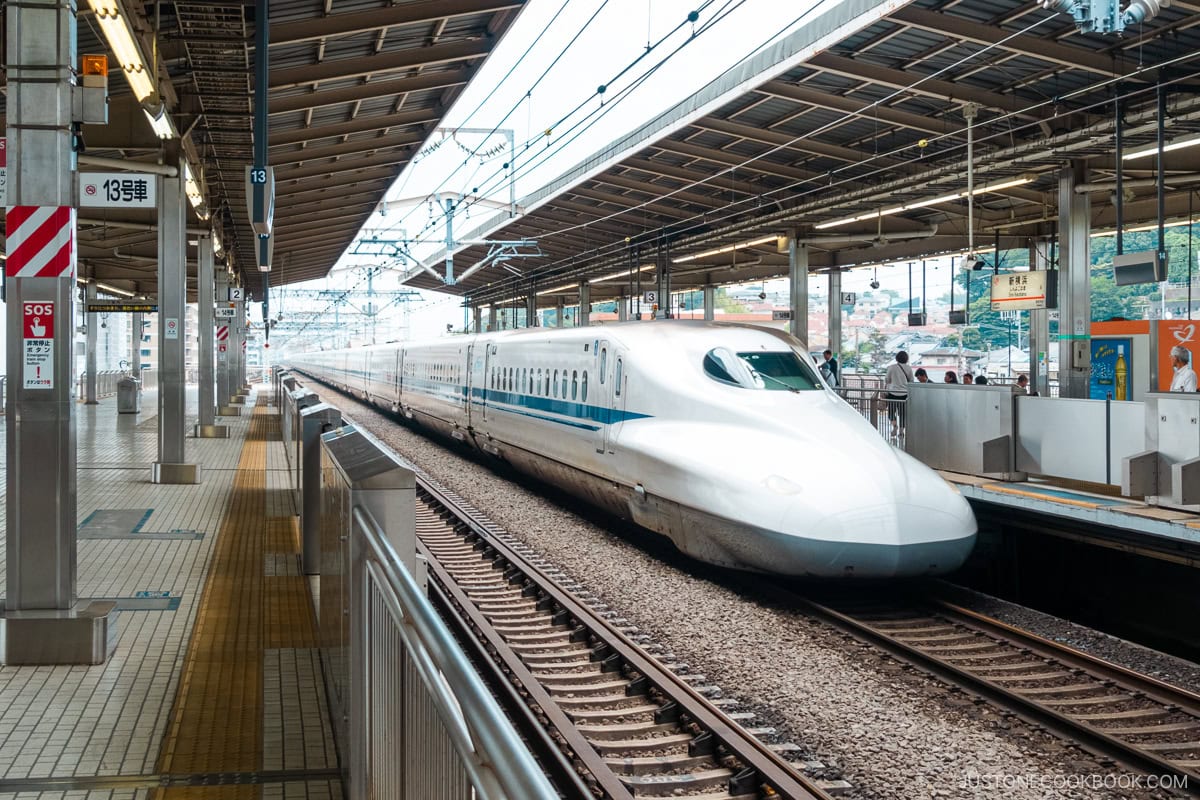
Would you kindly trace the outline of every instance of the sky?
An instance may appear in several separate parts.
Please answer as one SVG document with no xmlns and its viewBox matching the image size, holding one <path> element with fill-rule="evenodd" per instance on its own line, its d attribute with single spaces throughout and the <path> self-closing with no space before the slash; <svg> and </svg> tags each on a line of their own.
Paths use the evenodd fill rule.
<svg viewBox="0 0 1200 800">
<path fill-rule="evenodd" d="M 696 91 L 735 64 L 792 31 L 840 0 L 803 0 L 795 3 L 761 0 L 530 0 L 493 54 L 447 114 L 442 127 L 484 129 L 482 133 L 435 134 L 392 187 L 380 212 L 362 231 L 365 238 L 422 240 L 411 247 L 413 255 L 425 258 L 442 247 L 443 217 L 430 199 L 440 193 L 482 195 L 498 203 L 508 203 L 510 188 L 505 163 L 515 163 L 515 195 L 517 199 L 538 189 L 589 156 Z M 417 338 L 444 334 L 446 324 L 463 325 L 462 309 L 444 294 L 424 293 L 430 299 L 411 313 L 410 334 Z M 382 263 L 380 258 L 346 255 L 339 262 L 329 280 L 308 283 L 315 288 L 343 287 L 363 283 L 361 266 Z M 477 206 L 454 218 L 456 234 L 467 233 L 497 212 Z M 377 287 L 394 289 L 406 264 L 384 260 L 387 270 L 374 280 Z M 512 130 L 516 160 L 504 134 L 486 135 L 495 128 Z M 699 12 L 695 23 L 687 21 L 691 11 Z"/>
</svg>

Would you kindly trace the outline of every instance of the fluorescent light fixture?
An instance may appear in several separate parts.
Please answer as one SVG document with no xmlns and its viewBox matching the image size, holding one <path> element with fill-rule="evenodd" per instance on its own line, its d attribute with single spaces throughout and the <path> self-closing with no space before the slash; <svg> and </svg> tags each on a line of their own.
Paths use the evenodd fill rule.
<svg viewBox="0 0 1200 800">
<path fill-rule="evenodd" d="M 97 21 L 126 78 L 133 93 L 140 103 L 157 97 L 157 91 L 126 16 L 118 0 L 88 0 Z"/>
<path fill-rule="evenodd" d="M 135 296 L 134 292 L 117 288 L 108 284 L 97 282 L 96 286 L 98 290 L 124 297 L 131 298 Z"/>
<path fill-rule="evenodd" d="M 185 186 L 185 192 L 190 202 L 201 219 L 207 219 L 209 215 L 205 205 L 205 199 L 199 182 L 188 161 L 185 160 L 183 164 L 183 171 Z"/>
<path fill-rule="evenodd" d="M 214 227 L 212 230 L 212 242 L 214 254 L 220 256 L 223 251 L 223 245 L 218 228 Z"/>
<path fill-rule="evenodd" d="M 579 287 L 579 283 L 572 283 L 536 292 L 538 296 L 550 294 L 562 293 Z"/>
<path fill-rule="evenodd" d="M 629 277 L 631 274 L 643 272 L 655 269 L 656 264 L 648 264 L 637 268 L 632 272 L 627 269 L 594 279 L 589 279 L 589 283 L 596 283 L 625 278 Z"/>
<path fill-rule="evenodd" d="M 967 196 L 967 191 L 963 191 L 922 200 L 900 206 L 896 206 L 854 216 L 816 224 L 814 228 L 818 230 L 826 229 L 856 222 L 876 219 L 882 216 L 892 215 L 907 211 L 960 199 Z M 995 192 L 1029 183 L 1036 179 L 1036 175 L 1028 174 L 1020 177 L 986 185 L 976 188 L 971 192 L 972 196 L 987 192 Z"/>
<path fill-rule="evenodd" d="M 1200 134 L 1189 136 L 1169 142 L 1163 144 L 1163 153 L 1198 145 L 1200 145 Z M 1159 152 L 1157 144 L 1153 144 L 1138 148 L 1122 154 L 1122 160 L 1129 160 L 1157 154 Z"/>
<path fill-rule="evenodd" d="M 678 258 L 671 260 L 675 264 L 686 263 L 691 261 L 748 248 L 777 241 L 780 237 L 778 235 L 772 234 L 772 235 L 745 242 L 738 243 Z"/>
<path fill-rule="evenodd" d="M 157 116 L 152 114 L 147 110 L 144 112 L 154 132 L 160 139 L 167 140 L 176 138 L 176 132 L 169 115 L 165 111 L 161 111 Z"/>
<path fill-rule="evenodd" d="M 1132 233 L 1154 231 L 1158 230 L 1158 222 L 1131 227 L 1127 227 L 1123 229 L 1123 233 L 1127 234 Z M 1164 223 L 1163 227 L 1168 228 L 1179 227 L 1194 224 L 1200 224 L 1200 222 L 1191 222 L 1187 220 L 1179 220 Z M 1092 232 L 1089 237 L 1094 238 L 1112 236 L 1116 235 L 1115 229 Z"/>
</svg>

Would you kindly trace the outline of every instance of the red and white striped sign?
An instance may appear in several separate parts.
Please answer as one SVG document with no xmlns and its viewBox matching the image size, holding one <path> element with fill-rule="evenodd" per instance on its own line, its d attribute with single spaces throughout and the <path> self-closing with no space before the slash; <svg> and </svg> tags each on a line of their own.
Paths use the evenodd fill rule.
<svg viewBox="0 0 1200 800">
<path fill-rule="evenodd" d="M 229 326 L 225 325 L 221 325 L 216 328 L 216 340 L 219 342 L 223 342 L 227 340 L 229 335 Z"/>
<path fill-rule="evenodd" d="M 11 206 L 7 208 L 6 224 L 7 238 L 6 242 L 7 258 L 5 264 L 6 273 L 9 278 L 58 277 L 75 278 L 75 209 L 71 207 Z"/>
</svg>

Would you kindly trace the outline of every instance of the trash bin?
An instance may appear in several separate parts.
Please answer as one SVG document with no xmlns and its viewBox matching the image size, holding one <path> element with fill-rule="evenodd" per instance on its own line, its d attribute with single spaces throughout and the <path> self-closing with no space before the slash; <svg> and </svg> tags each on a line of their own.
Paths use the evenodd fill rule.
<svg viewBox="0 0 1200 800">
<path fill-rule="evenodd" d="M 141 381 L 135 378 L 127 376 L 120 379 L 117 386 L 118 414 L 136 414 L 141 412 Z"/>
</svg>

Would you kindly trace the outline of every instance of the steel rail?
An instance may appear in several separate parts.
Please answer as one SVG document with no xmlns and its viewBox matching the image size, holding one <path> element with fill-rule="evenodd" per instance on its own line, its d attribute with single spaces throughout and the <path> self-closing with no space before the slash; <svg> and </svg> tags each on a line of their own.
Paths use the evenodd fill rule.
<svg viewBox="0 0 1200 800">
<path fill-rule="evenodd" d="M 1170 775 L 1185 781 L 1185 792 L 1200 797 L 1200 774 L 1064 713 L 941 658 L 848 613 L 799 594 L 772 580 L 754 584 L 759 595 L 767 594 L 897 658 L 1008 711 L 1027 722 L 1043 728 L 1097 756 L 1113 760 L 1135 770 L 1157 776 Z M 1101 688 L 1117 686 L 1135 698 L 1146 698 L 1170 710 L 1184 709 L 1186 713 L 1196 713 L 1196 695 L 1079 651 L 933 597 L 935 612 L 996 642 L 998 646 L 1009 645 L 1016 654 L 1023 650 L 1057 662 L 1069 670 L 1086 673 Z M 914 608 L 914 615 L 932 616 Z"/>
<path fill-rule="evenodd" d="M 678 712 L 714 738 L 715 752 L 727 753 L 755 773 L 754 785 L 769 787 L 761 796 L 807 800 L 828 800 L 829 795 L 790 766 L 785 760 L 730 719 L 682 679 L 667 670 L 622 633 L 560 586 L 542 571 L 508 546 L 493 527 L 476 519 L 477 514 L 449 491 L 439 488 L 418 471 L 418 499 L 440 509 L 454 518 L 455 524 L 493 550 L 496 559 L 504 561 L 509 582 L 565 611 L 574 626 L 582 626 L 606 660 L 614 658 L 676 705 Z M 632 796 L 566 714 L 482 615 L 473 609 L 473 603 L 432 557 L 429 567 L 485 639 L 488 646 L 517 681 L 577 757 L 612 797 Z"/>
</svg>

